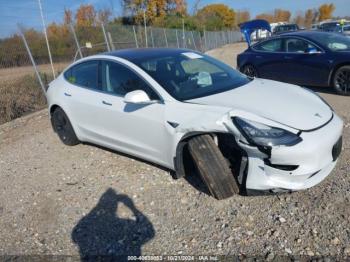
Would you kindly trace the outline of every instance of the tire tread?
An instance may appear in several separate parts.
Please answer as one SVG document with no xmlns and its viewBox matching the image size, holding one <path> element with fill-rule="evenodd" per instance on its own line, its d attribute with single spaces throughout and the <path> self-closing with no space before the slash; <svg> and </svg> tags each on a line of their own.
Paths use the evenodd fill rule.
<svg viewBox="0 0 350 262">
<path fill-rule="evenodd" d="M 58 107 L 59 108 L 56 108 L 52 115 L 53 120 L 52 121 L 53 127 L 54 129 L 57 133 L 60 139 L 65 145 L 72 146 L 79 144 L 80 142 L 76 135 L 69 119 L 65 112 L 64 112 L 62 108 Z M 58 114 L 62 114 L 65 118 L 67 122 L 69 128 L 66 133 L 65 139 L 62 138 L 62 136 L 57 129 L 55 122 L 55 116 L 56 118 Z"/>
</svg>

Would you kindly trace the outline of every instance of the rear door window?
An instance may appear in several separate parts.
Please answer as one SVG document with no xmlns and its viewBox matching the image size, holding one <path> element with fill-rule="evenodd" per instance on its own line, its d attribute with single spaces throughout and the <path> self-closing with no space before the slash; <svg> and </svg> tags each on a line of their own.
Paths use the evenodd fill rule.
<svg viewBox="0 0 350 262">
<path fill-rule="evenodd" d="M 283 52 L 283 43 L 282 39 L 278 38 L 280 39 L 274 39 L 262 42 L 263 43 L 258 44 L 255 46 L 254 47 L 255 50 L 269 52 Z"/>
</svg>

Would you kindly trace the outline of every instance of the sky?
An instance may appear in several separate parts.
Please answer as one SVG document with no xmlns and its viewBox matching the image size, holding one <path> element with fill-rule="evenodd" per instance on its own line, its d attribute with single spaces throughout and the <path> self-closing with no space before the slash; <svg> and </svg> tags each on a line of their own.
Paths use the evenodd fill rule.
<svg viewBox="0 0 350 262">
<path fill-rule="evenodd" d="M 236 10 L 246 10 L 250 11 L 252 17 L 263 12 L 271 12 L 276 8 L 280 8 L 288 10 L 293 13 L 300 11 L 304 11 L 310 8 L 316 8 L 324 3 L 333 3 L 336 5 L 335 16 L 350 16 L 350 0 L 282 0 L 218 0 L 200 0 L 199 8 L 207 4 L 218 3 L 222 3 L 227 5 Z M 0 38 L 15 33 L 17 29 L 16 24 L 20 23 L 26 27 L 34 27 L 39 29 L 42 25 L 38 5 L 38 0 L 0 0 Z M 65 7 L 74 11 L 78 8 L 80 4 L 93 4 L 96 9 L 109 8 L 115 16 L 122 15 L 121 9 L 120 0 L 41 0 L 46 23 L 55 22 L 62 22 L 63 18 L 63 11 Z M 187 0 L 188 6 L 188 10 L 192 12 L 195 0 Z"/>
</svg>

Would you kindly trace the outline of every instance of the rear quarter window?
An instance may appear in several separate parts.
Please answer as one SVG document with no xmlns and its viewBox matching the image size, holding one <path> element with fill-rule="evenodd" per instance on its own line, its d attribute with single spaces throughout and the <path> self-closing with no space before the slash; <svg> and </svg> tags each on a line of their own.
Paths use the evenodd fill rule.
<svg viewBox="0 0 350 262">
<path fill-rule="evenodd" d="M 98 79 L 98 73 L 99 61 L 95 60 L 93 61 L 88 61 L 80 63 L 72 67 L 64 73 L 64 76 L 66 80 L 72 84 L 77 85 L 83 87 L 94 89 L 101 89 L 99 88 Z"/>
</svg>

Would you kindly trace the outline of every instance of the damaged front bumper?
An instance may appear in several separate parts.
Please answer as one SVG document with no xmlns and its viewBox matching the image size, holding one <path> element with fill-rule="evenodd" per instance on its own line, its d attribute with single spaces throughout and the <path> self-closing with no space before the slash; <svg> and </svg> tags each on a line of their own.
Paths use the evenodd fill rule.
<svg viewBox="0 0 350 262">
<path fill-rule="evenodd" d="M 293 146 L 280 146 L 272 147 L 269 153 L 263 152 L 256 147 L 237 141 L 239 146 L 246 152 L 247 158 L 247 166 L 245 172 L 245 186 L 247 190 L 257 190 L 274 192 L 285 191 L 295 191 L 309 188 L 316 185 L 326 178 L 331 172 L 335 166 L 341 150 L 341 139 L 343 124 L 342 120 L 334 114 L 333 119 L 326 125 L 316 130 L 301 132 L 300 136 L 303 141 Z"/>
</svg>

